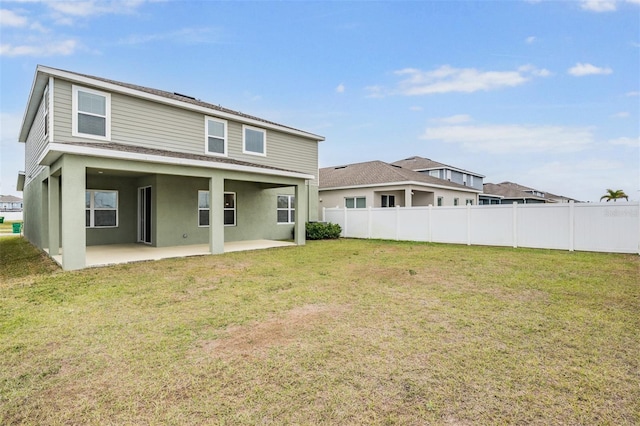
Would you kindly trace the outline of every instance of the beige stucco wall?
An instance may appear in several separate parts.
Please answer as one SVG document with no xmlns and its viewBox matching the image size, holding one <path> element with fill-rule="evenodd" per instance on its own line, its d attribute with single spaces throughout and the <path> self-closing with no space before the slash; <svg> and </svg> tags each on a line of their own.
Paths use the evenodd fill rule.
<svg viewBox="0 0 640 426">
<path fill-rule="evenodd" d="M 459 205 L 465 205 L 467 199 L 471 199 L 476 206 L 478 202 L 478 193 L 445 189 L 424 187 L 416 185 L 390 185 L 378 187 L 326 190 L 319 190 L 318 216 L 322 218 L 322 208 L 326 208 L 345 207 L 345 198 L 350 197 L 366 197 L 366 207 L 381 207 L 381 195 L 395 195 L 396 206 L 405 207 L 405 191 L 414 192 L 411 196 L 411 206 L 425 206 L 432 205 L 437 206 L 437 197 L 443 197 L 443 206 L 453 206 L 455 197 L 459 199 Z"/>
</svg>

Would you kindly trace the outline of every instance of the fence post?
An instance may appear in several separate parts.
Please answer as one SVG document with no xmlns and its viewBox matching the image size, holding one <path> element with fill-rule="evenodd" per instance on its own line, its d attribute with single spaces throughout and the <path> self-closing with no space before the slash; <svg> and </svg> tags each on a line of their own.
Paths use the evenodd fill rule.
<svg viewBox="0 0 640 426">
<path fill-rule="evenodd" d="M 398 205 L 396 205 L 396 209 L 395 210 L 396 214 L 395 239 L 396 241 L 399 240 L 399 236 L 400 218 L 400 206 Z"/>
<path fill-rule="evenodd" d="M 368 208 L 368 212 L 367 235 L 368 239 L 371 239 L 372 237 L 372 208 L 370 205 Z"/>
<path fill-rule="evenodd" d="M 517 248 L 518 247 L 517 228 L 517 210 L 518 204 L 517 202 L 513 202 L 513 213 L 512 220 L 513 228 L 512 226 L 513 238 L 513 248 Z"/>
<path fill-rule="evenodd" d="M 467 245 L 471 245 L 471 204 L 466 204 L 467 210 L 466 222 L 467 227 Z"/>
<path fill-rule="evenodd" d="M 575 208 L 574 201 L 570 199 L 569 204 L 569 251 L 574 251 L 574 239 L 575 213 Z"/>
<path fill-rule="evenodd" d="M 427 223 L 428 231 L 428 242 L 431 243 L 432 241 L 432 204 L 429 204 L 428 207 L 428 225 Z"/>
<path fill-rule="evenodd" d="M 347 213 L 348 209 L 345 205 L 344 210 L 344 237 L 347 237 L 348 239 L 347 231 L 348 227 L 347 226 L 348 222 L 347 217 Z"/>
</svg>

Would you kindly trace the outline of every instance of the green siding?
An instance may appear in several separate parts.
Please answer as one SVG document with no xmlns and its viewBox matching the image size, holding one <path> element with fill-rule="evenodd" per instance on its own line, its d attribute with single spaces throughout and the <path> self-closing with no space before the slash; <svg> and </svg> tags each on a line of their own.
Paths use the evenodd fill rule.
<svg viewBox="0 0 640 426">
<path fill-rule="evenodd" d="M 205 114 L 162 104 L 118 93 L 111 93 L 111 128 L 112 142 L 196 154 L 205 154 Z M 318 142 L 278 131 L 266 129 L 267 135 L 267 157 L 243 154 L 242 123 L 228 120 L 228 144 L 229 158 L 301 172 L 317 176 L 318 152 Z M 88 141 L 72 136 L 72 83 L 63 80 L 55 79 L 55 142 L 69 142 Z"/>
</svg>

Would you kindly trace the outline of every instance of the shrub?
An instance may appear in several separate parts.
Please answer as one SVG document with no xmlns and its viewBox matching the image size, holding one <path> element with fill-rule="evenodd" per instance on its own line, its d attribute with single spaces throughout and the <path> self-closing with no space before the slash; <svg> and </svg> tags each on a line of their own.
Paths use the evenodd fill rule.
<svg viewBox="0 0 640 426">
<path fill-rule="evenodd" d="M 309 240 L 336 239 L 340 237 L 341 229 L 340 225 L 331 223 L 321 222 L 307 222 L 306 225 L 306 238 Z"/>
</svg>

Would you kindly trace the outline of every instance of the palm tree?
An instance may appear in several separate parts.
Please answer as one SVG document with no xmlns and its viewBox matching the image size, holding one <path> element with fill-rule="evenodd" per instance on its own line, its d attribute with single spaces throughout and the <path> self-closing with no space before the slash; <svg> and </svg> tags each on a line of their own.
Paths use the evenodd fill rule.
<svg viewBox="0 0 640 426">
<path fill-rule="evenodd" d="M 625 198 L 628 202 L 628 197 L 624 192 L 623 190 L 617 190 L 607 189 L 607 194 L 603 195 L 600 199 L 601 202 L 604 198 L 608 203 L 611 199 L 615 202 L 619 199 Z"/>
</svg>

